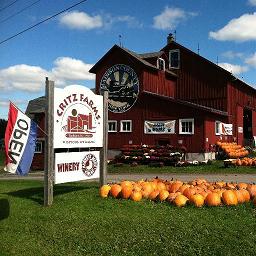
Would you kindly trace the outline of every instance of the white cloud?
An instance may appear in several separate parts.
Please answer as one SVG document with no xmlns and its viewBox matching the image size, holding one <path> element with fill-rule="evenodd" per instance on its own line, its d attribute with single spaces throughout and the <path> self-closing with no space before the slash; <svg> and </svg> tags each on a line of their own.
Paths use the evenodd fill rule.
<svg viewBox="0 0 256 256">
<path fill-rule="evenodd" d="M 45 77 L 48 77 L 52 80 L 54 80 L 57 86 L 64 86 L 71 83 L 69 82 L 88 80 L 94 80 L 96 75 L 89 73 L 89 69 L 94 65 L 90 64 L 87 64 L 81 60 L 76 59 L 68 57 L 58 57 L 54 62 L 54 66 L 52 70 L 48 71 L 38 66 L 31 66 L 24 64 L 11 66 L 7 68 L 0 70 L 0 88 L 11 91 L 12 90 L 24 91 L 33 92 L 37 92 L 41 91 L 44 87 L 45 81 Z"/>
<path fill-rule="evenodd" d="M 256 0 L 248 0 L 249 5 L 254 6 L 256 6 Z"/>
<path fill-rule="evenodd" d="M 45 77 L 49 75 L 49 72 L 48 72 L 40 67 L 36 66 L 31 66 L 24 64 L 20 64 L 22 65 L 16 65 L 0 70 L 0 83 L 2 88 L 6 88 L 8 90 L 12 90 L 14 89 L 22 91 L 29 91 L 34 92 L 38 91 L 42 88 L 42 84 L 44 81 Z"/>
<path fill-rule="evenodd" d="M 248 67 L 247 66 L 233 65 L 235 64 L 225 63 L 219 63 L 218 65 L 226 70 L 230 72 L 234 75 L 238 75 L 244 72 L 248 71 Z"/>
<path fill-rule="evenodd" d="M 235 41 L 242 42 L 252 40 L 256 40 L 256 11 L 255 13 L 249 14 L 245 14 L 239 17 L 228 22 L 228 24 L 219 30 L 214 32 L 211 31 L 209 34 L 209 37 L 220 41 Z"/>
<path fill-rule="evenodd" d="M 93 65 L 91 64 L 87 64 L 80 60 L 68 57 L 58 57 L 54 62 L 55 67 L 52 70 L 53 79 L 54 78 L 60 80 L 67 80 L 71 81 L 76 80 L 94 80 L 95 76 L 95 75 L 88 72 L 89 70 Z"/>
<path fill-rule="evenodd" d="M 255 69 L 256 67 L 256 53 L 254 53 L 254 54 L 246 59 L 245 62 L 247 64 L 254 67 Z"/>
<path fill-rule="evenodd" d="M 223 53 L 222 52 L 222 56 L 229 59 L 240 58 L 241 58 L 245 55 L 244 54 L 240 52 L 227 51 Z"/>
<path fill-rule="evenodd" d="M 196 13 L 188 12 L 185 11 L 179 8 L 172 8 L 167 6 L 162 13 L 158 15 L 153 18 L 153 26 L 154 28 L 162 30 L 173 29 L 177 27 L 177 25 L 183 21 L 184 21 L 189 17 L 198 15 Z"/>
<path fill-rule="evenodd" d="M 0 105 L 1 107 L 5 107 L 5 108 L 9 107 L 10 101 L 11 100 L 5 99 L 1 99 L 0 97 Z M 21 105 L 26 105 L 28 104 L 28 100 L 12 100 L 12 104 L 13 102 L 16 106 Z"/>
<path fill-rule="evenodd" d="M 101 16 L 99 15 L 91 16 L 88 14 L 84 12 L 75 11 L 71 11 L 61 16 L 59 20 L 61 24 L 68 27 L 69 28 L 74 29 L 89 30 L 103 27 L 103 21 Z"/>
</svg>

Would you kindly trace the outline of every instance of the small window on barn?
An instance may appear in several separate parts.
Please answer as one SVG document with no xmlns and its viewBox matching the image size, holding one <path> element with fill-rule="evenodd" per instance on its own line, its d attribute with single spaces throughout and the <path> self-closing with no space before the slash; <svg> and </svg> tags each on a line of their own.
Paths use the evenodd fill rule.
<svg viewBox="0 0 256 256">
<path fill-rule="evenodd" d="M 109 120 L 108 123 L 108 132 L 117 132 L 117 121 L 111 120 Z"/>
<path fill-rule="evenodd" d="M 161 58 L 158 58 L 157 61 L 157 68 L 161 70 L 165 71 L 165 60 Z"/>
<path fill-rule="evenodd" d="M 216 121 L 215 124 L 215 135 L 221 135 L 221 122 L 220 121 Z"/>
<path fill-rule="evenodd" d="M 37 141 L 36 144 L 35 149 L 35 153 L 43 153 L 43 142 L 41 141 Z"/>
<path fill-rule="evenodd" d="M 179 119 L 179 134 L 194 134 L 194 119 Z"/>
<path fill-rule="evenodd" d="M 130 120 L 121 120 L 120 123 L 120 132 L 132 132 L 132 121 Z"/>
<path fill-rule="evenodd" d="M 180 67 L 180 53 L 179 49 L 174 49 L 176 50 L 170 50 L 169 53 L 169 64 L 170 68 L 174 68 L 179 69 Z"/>
</svg>

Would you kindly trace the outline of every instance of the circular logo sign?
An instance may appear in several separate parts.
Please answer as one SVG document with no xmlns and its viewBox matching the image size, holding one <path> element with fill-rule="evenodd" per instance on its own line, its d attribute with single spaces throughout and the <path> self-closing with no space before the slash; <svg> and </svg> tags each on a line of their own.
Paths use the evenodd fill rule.
<svg viewBox="0 0 256 256">
<path fill-rule="evenodd" d="M 128 110 L 133 106 L 136 101 L 138 97 L 139 89 L 139 80 L 136 74 L 132 68 L 126 65 L 122 64 L 116 64 L 107 70 L 103 76 L 100 83 L 100 88 L 109 91 L 109 101 L 108 106 L 110 111 L 116 113 L 122 113 Z"/>
<path fill-rule="evenodd" d="M 82 162 L 82 170 L 85 175 L 89 177 L 90 176 L 92 176 L 95 172 L 97 168 L 98 164 L 98 162 L 96 158 L 93 154 L 87 154 L 84 158 Z"/>
</svg>

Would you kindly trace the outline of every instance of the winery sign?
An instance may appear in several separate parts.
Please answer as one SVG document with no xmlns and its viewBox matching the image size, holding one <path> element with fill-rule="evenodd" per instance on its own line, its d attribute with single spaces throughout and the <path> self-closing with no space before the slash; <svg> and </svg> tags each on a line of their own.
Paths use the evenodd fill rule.
<svg viewBox="0 0 256 256">
<path fill-rule="evenodd" d="M 100 170 L 100 162 L 99 151 L 87 151 L 83 152 L 78 152 L 60 153 L 56 154 L 55 159 L 55 184 L 84 180 L 90 179 L 99 178 L 100 173 L 99 168 Z"/>
<path fill-rule="evenodd" d="M 80 85 L 73 85 L 65 87 L 65 89 L 55 88 L 54 93 L 54 143 L 53 141 L 54 148 L 70 148 L 93 147 L 102 147 L 103 135 L 103 105 L 102 96 L 94 94 L 90 89 Z"/>
</svg>

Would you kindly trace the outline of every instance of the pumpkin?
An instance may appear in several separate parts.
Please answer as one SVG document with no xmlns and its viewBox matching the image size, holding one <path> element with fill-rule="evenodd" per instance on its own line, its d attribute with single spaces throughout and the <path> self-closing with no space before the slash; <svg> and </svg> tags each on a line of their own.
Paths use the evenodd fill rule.
<svg viewBox="0 0 256 256">
<path fill-rule="evenodd" d="M 242 182 L 237 184 L 238 189 L 246 189 L 247 187 L 247 183 Z"/>
<path fill-rule="evenodd" d="M 121 192 L 121 197 L 124 199 L 128 199 L 131 195 L 133 191 L 133 188 L 132 187 L 128 185 L 129 186 L 123 186 Z"/>
<path fill-rule="evenodd" d="M 256 195 L 256 185 L 252 184 L 249 184 L 247 187 L 247 189 L 250 195 L 251 199 L 253 199 Z"/>
<path fill-rule="evenodd" d="M 190 197 L 190 202 L 197 207 L 202 207 L 204 204 L 204 197 L 200 194 L 195 194 Z"/>
<path fill-rule="evenodd" d="M 167 202 L 168 200 L 171 204 L 177 196 L 181 194 L 181 192 L 176 192 L 174 193 L 169 193 L 167 200 Z"/>
<path fill-rule="evenodd" d="M 254 197 L 252 201 L 253 204 L 256 208 L 256 197 Z"/>
<path fill-rule="evenodd" d="M 185 196 L 181 194 L 179 195 L 177 195 L 173 202 L 174 204 L 175 205 L 179 207 L 185 206 L 187 202 L 189 199 Z"/>
<path fill-rule="evenodd" d="M 137 201 L 135 202 L 141 201 L 142 197 L 142 193 L 139 191 L 133 191 L 131 195 L 131 199 L 134 201 Z"/>
<path fill-rule="evenodd" d="M 187 197 L 189 200 L 190 198 L 190 197 L 196 193 L 196 189 L 193 187 L 188 187 L 190 188 L 186 188 L 183 193 L 183 195 Z"/>
<path fill-rule="evenodd" d="M 243 189 L 239 191 L 241 192 L 239 193 L 242 193 L 244 198 L 244 202 L 249 202 L 250 200 L 250 195 L 248 191 Z"/>
<path fill-rule="evenodd" d="M 111 186 L 110 193 L 114 198 L 120 197 L 119 196 L 122 189 L 122 187 L 118 184 L 114 184 Z"/>
<path fill-rule="evenodd" d="M 232 190 L 227 190 L 223 192 L 222 195 L 222 200 L 225 205 L 237 205 L 238 203 L 238 199 L 235 192 Z"/>
<path fill-rule="evenodd" d="M 209 206 L 219 206 L 221 203 L 221 198 L 218 193 L 213 192 L 211 193 L 210 193 L 206 196 L 205 201 L 205 203 Z"/>
<path fill-rule="evenodd" d="M 176 181 L 170 185 L 169 191 L 170 193 L 177 192 L 180 187 L 182 186 L 183 182 L 179 181 Z"/>
<path fill-rule="evenodd" d="M 236 190 L 234 191 L 235 193 L 239 204 L 240 203 L 244 203 L 245 202 L 245 198 L 243 193 L 242 190 Z"/>
<path fill-rule="evenodd" d="M 104 198 L 108 197 L 109 192 L 111 188 L 111 186 L 109 185 L 104 185 L 100 187 L 100 189 L 99 193 L 102 198 Z"/>
<path fill-rule="evenodd" d="M 127 186 L 132 188 L 133 186 L 132 182 L 130 181 L 125 180 L 120 183 L 120 184 L 122 188 L 124 187 L 128 187 Z"/>
<path fill-rule="evenodd" d="M 159 194 L 159 191 L 158 190 L 154 190 L 149 194 L 148 198 L 151 200 L 156 200 Z"/>
<path fill-rule="evenodd" d="M 166 190 L 161 190 L 159 194 L 159 199 L 160 201 L 164 201 L 168 198 L 169 194 L 170 193 Z"/>
</svg>

